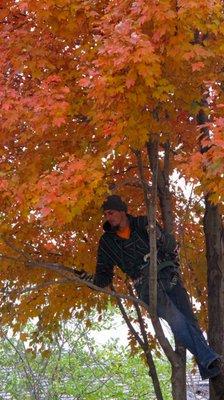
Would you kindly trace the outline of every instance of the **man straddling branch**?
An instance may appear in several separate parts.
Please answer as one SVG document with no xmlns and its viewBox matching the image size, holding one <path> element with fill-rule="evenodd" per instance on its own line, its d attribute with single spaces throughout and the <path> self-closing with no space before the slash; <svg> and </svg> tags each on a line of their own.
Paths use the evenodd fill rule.
<svg viewBox="0 0 224 400">
<path fill-rule="evenodd" d="M 148 222 L 146 216 L 141 216 L 135 217 L 127 213 L 127 206 L 118 195 L 110 195 L 104 202 L 102 207 L 106 221 L 103 226 L 104 232 L 99 241 L 96 270 L 92 280 L 95 285 L 103 288 L 112 284 L 114 267 L 117 266 L 131 278 L 138 296 L 143 302 L 149 305 L 149 238 L 147 228 Z M 217 376 L 221 373 L 221 365 L 220 358 L 208 345 L 199 327 L 193 312 L 188 295 L 182 283 L 180 276 L 177 249 L 177 245 L 173 236 L 165 231 L 157 224 L 158 279 L 157 298 L 157 309 L 158 317 L 162 318 L 168 322 L 175 337 L 179 342 L 195 356 L 202 379 L 211 378 Z M 84 273 L 83 278 L 89 279 L 91 277 Z"/>
</svg>

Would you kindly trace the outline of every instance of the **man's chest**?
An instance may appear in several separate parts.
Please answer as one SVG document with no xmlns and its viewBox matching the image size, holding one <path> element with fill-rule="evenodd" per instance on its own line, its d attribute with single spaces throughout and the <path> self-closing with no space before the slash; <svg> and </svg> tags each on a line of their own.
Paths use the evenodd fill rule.
<svg viewBox="0 0 224 400">
<path fill-rule="evenodd" d="M 114 245 L 122 258 L 123 258 L 124 262 L 126 260 L 133 261 L 137 260 L 142 257 L 149 252 L 149 245 L 148 240 L 146 240 L 139 235 L 138 232 L 134 231 L 130 236 L 128 239 L 122 239 L 115 235 L 114 234 L 113 242 L 114 240 Z"/>
</svg>

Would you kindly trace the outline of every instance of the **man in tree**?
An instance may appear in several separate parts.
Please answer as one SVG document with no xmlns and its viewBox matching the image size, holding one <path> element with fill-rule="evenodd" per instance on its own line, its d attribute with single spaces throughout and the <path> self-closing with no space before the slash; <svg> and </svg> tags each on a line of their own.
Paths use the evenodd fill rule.
<svg viewBox="0 0 224 400">
<path fill-rule="evenodd" d="M 103 226 L 105 232 L 101 237 L 99 242 L 96 271 L 93 280 L 94 284 L 101 287 L 105 287 L 111 284 L 113 279 L 113 270 L 116 265 L 131 278 L 138 296 L 144 303 L 149 304 L 149 280 L 148 276 L 149 270 L 149 238 L 147 228 L 148 222 L 146 216 L 141 216 L 135 217 L 127 213 L 127 206 L 118 195 L 110 195 L 104 202 L 102 207 L 106 220 Z M 221 371 L 220 357 L 209 347 L 199 327 L 196 319 L 193 313 L 189 298 L 180 278 L 177 251 L 177 245 L 173 236 L 164 231 L 158 224 L 157 227 L 158 281 L 157 311 L 158 316 L 166 320 L 170 326 L 174 335 L 179 342 L 195 356 L 202 379 L 212 378 L 219 375 Z"/>
</svg>

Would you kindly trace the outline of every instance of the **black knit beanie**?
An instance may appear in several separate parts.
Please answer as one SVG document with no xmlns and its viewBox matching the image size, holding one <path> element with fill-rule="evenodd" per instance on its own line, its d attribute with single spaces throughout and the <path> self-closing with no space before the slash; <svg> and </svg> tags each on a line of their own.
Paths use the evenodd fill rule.
<svg viewBox="0 0 224 400">
<path fill-rule="evenodd" d="M 127 207 L 126 203 L 122 201 L 121 197 L 117 195 L 109 195 L 106 200 L 103 202 L 102 207 L 103 211 L 110 210 L 123 211 L 127 212 Z"/>
</svg>

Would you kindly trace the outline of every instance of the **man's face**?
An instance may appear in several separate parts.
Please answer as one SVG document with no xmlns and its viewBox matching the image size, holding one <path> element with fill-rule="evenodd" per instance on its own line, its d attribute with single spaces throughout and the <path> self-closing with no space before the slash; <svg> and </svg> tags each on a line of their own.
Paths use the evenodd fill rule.
<svg viewBox="0 0 224 400">
<path fill-rule="evenodd" d="M 114 227 L 119 227 L 120 224 L 122 220 L 123 213 L 124 213 L 123 211 L 111 210 L 106 210 L 105 212 L 104 210 L 104 215 L 107 221 L 110 223 L 111 227 L 116 228 Z"/>
</svg>

